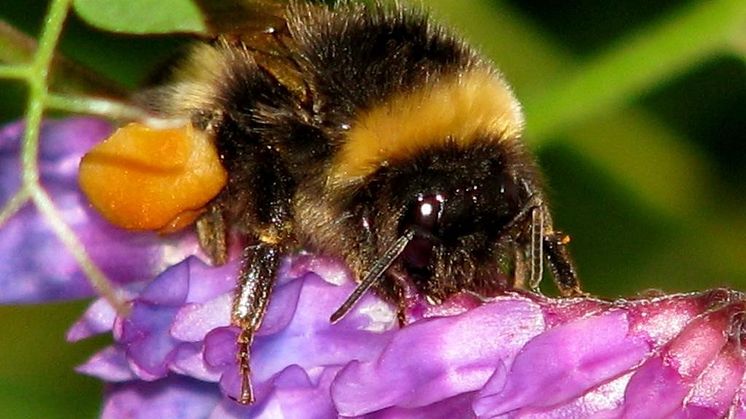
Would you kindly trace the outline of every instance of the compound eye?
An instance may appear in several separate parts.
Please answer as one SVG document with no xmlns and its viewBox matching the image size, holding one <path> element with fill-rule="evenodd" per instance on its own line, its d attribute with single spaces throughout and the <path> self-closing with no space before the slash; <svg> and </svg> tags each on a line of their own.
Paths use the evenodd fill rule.
<svg viewBox="0 0 746 419">
<path fill-rule="evenodd" d="M 513 218 L 520 210 L 521 204 L 522 204 L 521 193 L 518 186 L 513 178 L 507 174 L 503 174 L 500 180 L 500 196 L 503 203 L 501 217 L 506 222 Z"/>
<path fill-rule="evenodd" d="M 419 196 L 415 205 L 415 211 L 413 215 L 413 225 L 423 232 L 434 234 L 436 229 L 438 229 L 441 216 L 442 216 L 444 199 L 441 195 L 437 194 L 435 195 L 429 195 Z"/>
</svg>

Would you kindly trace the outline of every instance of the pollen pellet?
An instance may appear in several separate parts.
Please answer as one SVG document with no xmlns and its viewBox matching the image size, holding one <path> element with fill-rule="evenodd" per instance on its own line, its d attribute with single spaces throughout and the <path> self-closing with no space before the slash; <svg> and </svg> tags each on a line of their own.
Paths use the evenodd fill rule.
<svg viewBox="0 0 746 419">
<path fill-rule="evenodd" d="M 135 230 L 155 230 L 172 231 L 190 224 L 200 213 L 202 208 L 221 191 L 227 180 L 227 174 L 209 137 L 188 125 L 183 127 L 170 129 L 154 129 L 139 123 L 132 123 L 120 129 L 85 155 L 80 163 L 79 178 L 80 187 L 93 205 L 108 221 L 123 228 Z"/>
</svg>

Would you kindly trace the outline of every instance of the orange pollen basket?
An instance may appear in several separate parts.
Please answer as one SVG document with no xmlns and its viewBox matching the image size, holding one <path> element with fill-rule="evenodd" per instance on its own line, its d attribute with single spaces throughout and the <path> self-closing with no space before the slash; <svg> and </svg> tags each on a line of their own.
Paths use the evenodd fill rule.
<svg viewBox="0 0 746 419">
<path fill-rule="evenodd" d="M 154 129 L 139 123 L 132 123 L 119 129 L 110 137 L 90 150 L 81 161 L 79 171 L 80 187 L 91 203 L 108 221 L 122 228 L 134 230 L 156 230 L 162 232 L 176 231 L 192 223 L 200 214 L 207 203 L 217 195 L 226 184 L 227 174 L 221 163 L 214 145 L 208 136 L 189 125 L 177 128 Z"/>
</svg>

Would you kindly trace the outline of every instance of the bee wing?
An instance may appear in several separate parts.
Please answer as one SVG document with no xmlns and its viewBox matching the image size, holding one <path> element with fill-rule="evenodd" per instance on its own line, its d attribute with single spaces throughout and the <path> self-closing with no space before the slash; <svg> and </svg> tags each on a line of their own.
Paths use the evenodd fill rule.
<svg viewBox="0 0 746 419">
<path fill-rule="evenodd" d="M 258 66 L 265 70 L 304 102 L 310 99 L 307 85 L 297 63 L 297 44 L 288 29 L 286 17 L 291 0 L 196 0 L 203 13 L 208 31 L 207 36 L 212 39 L 218 39 L 241 46 L 251 52 Z M 308 1 L 310 5 L 319 1 Z"/>
<path fill-rule="evenodd" d="M 197 0 L 197 4 L 203 14 L 208 31 L 208 36 L 213 37 L 222 35 L 250 36 L 286 30 L 285 12 L 290 2 L 286 0 Z"/>
</svg>

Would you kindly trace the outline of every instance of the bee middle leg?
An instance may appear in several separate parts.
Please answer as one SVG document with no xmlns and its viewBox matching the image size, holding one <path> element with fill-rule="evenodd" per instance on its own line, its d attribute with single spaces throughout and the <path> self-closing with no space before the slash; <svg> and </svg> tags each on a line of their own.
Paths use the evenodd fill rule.
<svg viewBox="0 0 746 419">
<path fill-rule="evenodd" d="M 199 242 L 202 249 L 215 265 L 224 265 L 227 261 L 228 256 L 227 233 L 227 228 L 222 208 L 218 202 L 213 202 L 208 207 L 206 212 L 197 220 L 196 227 Z"/>
<path fill-rule="evenodd" d="M 237 342 L 238 347 L 237 356 L 241 385 L 237 401 L 243 404 L 251 404 L 255 400 L 250 379 L 250 349 L 253 342 L 254 335 L 260 326 L 267 308 L 280 260 L 287 247 L 271 227 L 267 227 L 264 234 L 260 234 L 258 243 L 244 249 L 241 268 L 237 281 L 231 314 L 233 324 L 241 329 Z M 197 222 L 198 237 L 202 248 L 217 266 L 226 263 L 228 255 L 227 244 L 227 227 L 222 209 L 221 202 L 214 202 Z"/>
<path fill-rule="evenodd" d="M 255 245 L 247 247 L 244 252 L 242 265 L 232 311 L 232 322 L 241 329 L 238 339 L 238 349 L 237 358 L 241 380 L 241 390 L 237 401 L 243 404 L 251 404 L 254 400 L 253 390 L 250 379 L 250 350 L 255 333 L 259 328 L 267 308 L 280 260 L 285 250 L 281 244 L 261 242 Z"/>
</svg>

